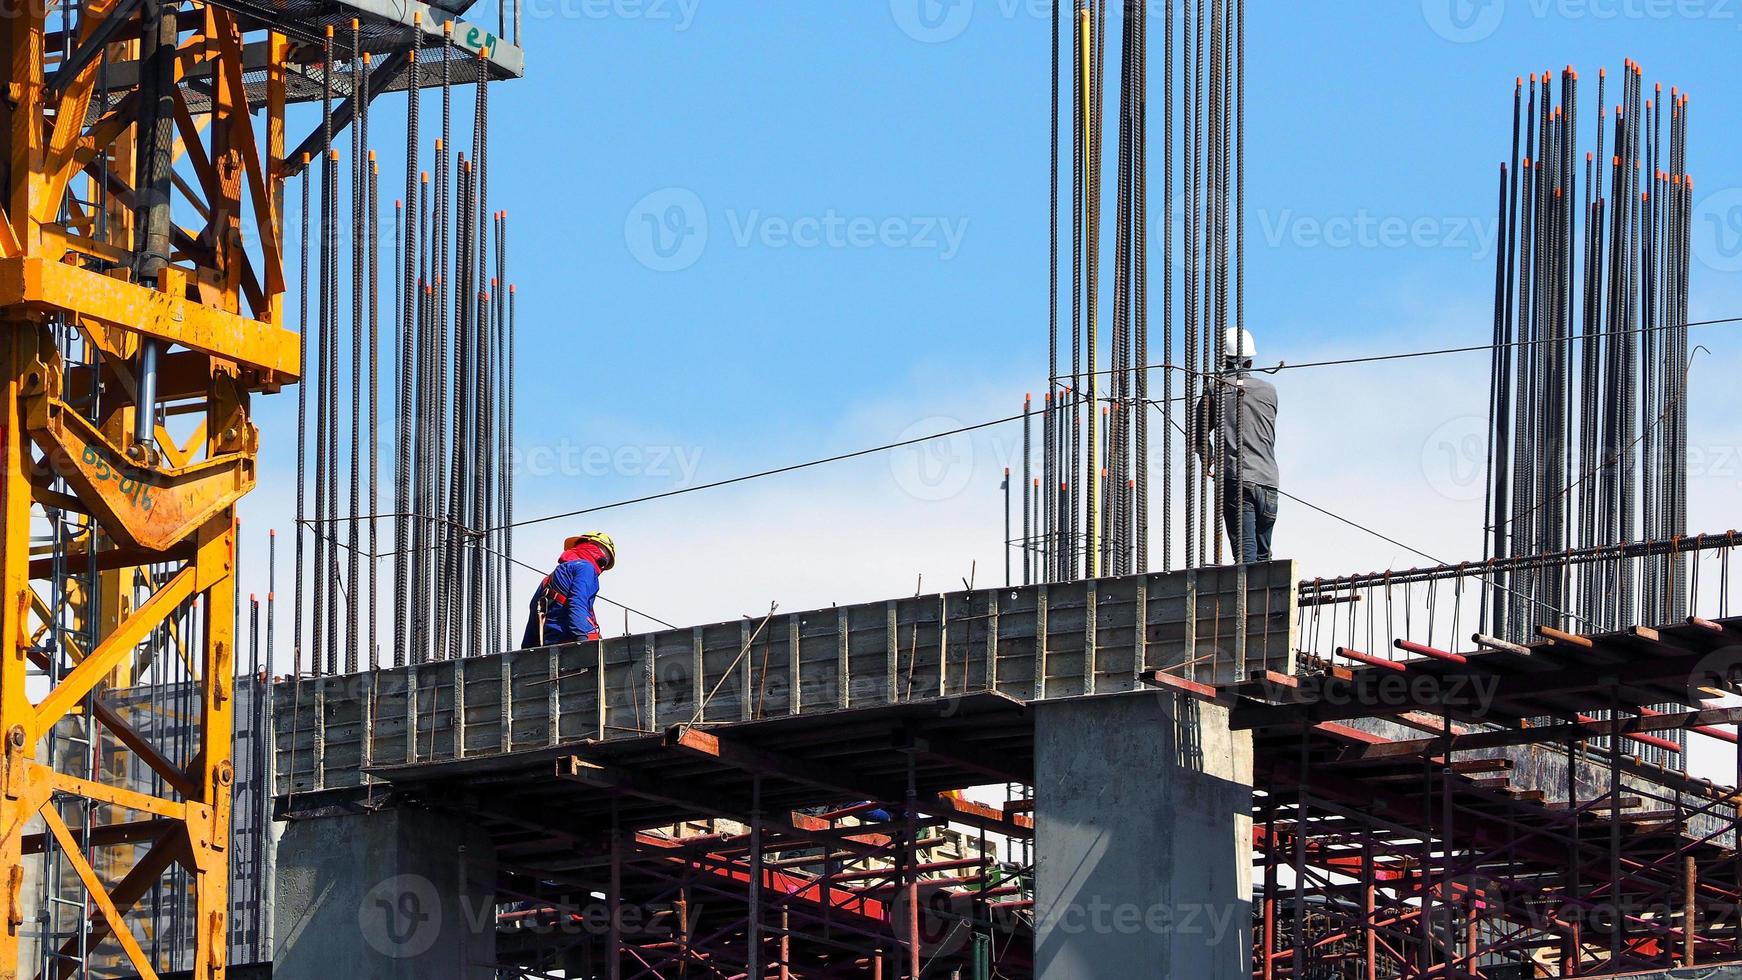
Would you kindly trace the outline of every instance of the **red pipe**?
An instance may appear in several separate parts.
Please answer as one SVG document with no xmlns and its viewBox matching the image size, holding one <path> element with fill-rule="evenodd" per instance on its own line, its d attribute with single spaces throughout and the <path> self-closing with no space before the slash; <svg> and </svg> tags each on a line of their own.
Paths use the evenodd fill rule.
<svg viewBox="0 0 1742 980">
<path fill-rule="evenodd" d="M 1682 752 L 1681 746 L 1673 742 L 1651 735 L 1632 733 L 1621 733 L 1619 737 L 1627 739 L 1649 746 L 1659 748 L 1665 751 L 1678 754 Z M 1597 724 L 1599 720 L 1579 713 L 1577 717 L 1580 724 Z"/>
<path fill-rule="evenodd" d="M 1438 660 L 1459 665 L 1468 664 L 1465 656 L 1398 638 L 1393 644 L 1397 649 Z"/>
<path fill-rule="evenodd" d="M 1737 733 L 1727 732 L 1711 726 L 1696 726 L 1688 730 L 1734 745 L 1739 744 Z M 1660 716 L 1665 713 L 1648 708 L 1641 708 L 1640 713 L 1645 716 Z"/>
<path fill-rule="evenodd" d="M 1400 672 L 1407 671 L 1407 665 L 1400 662 L 1388 660 L 1363 653 L 1344 647 L 1338 647 L 1335 652 L 1339 655 L 1348 659 L 1371 666 Z"/>
</svg>

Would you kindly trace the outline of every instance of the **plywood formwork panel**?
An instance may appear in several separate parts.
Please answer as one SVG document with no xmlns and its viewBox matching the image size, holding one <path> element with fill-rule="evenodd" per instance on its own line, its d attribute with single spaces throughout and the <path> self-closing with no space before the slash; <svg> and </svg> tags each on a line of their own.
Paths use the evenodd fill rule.
<svg viewBox="0 0 1742 980">
<path fill-rule="evenodd" d="M 302 793 L 365 785 L 370 767 L 443 762 L 644 735 L 687 724 L 721 724 L 960 696 L 990 691 L 1029 701 L 1134 691 L 1143 674 L 1162 670 L 1206 682 L 1227 684 L 1244 675 L 1238 657 L 1237 589 L 1245 585 L 1247 613 L 1244 674 L 1259 670 L 1294 671 L 1296 587 L 1292 562 L 1275 562 L 1243 569 L 1221 568 L 1017 588 L 975 590 L 744 619 L 725 623 L 388 670 L 366 675 L 288 682 L 278 699 L 279 794 Z"/>
</svg>

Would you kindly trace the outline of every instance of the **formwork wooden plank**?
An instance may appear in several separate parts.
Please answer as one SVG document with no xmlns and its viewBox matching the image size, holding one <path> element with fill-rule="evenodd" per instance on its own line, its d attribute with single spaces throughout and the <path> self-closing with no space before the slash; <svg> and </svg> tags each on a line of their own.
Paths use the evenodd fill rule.
<svg viewBox="0 0 1742 980">
<path fill-rule="evenodd" d="M 787 616 L 788 676 L 789 693 L 786 713 L 794 715 L 801 713 L 803 704 L 802 689 L 800 641 L 800 618 L 796 616 Z"/>
<path fill-rule="evenodd" d="M 1032 697 L 1035 701 L 1046 698 L 1046 683 L 1048 654 L 1049 610 L 1049 587 L 1041 584 L 1037 590 L 1037 604 L 1034 628 L 1034 651 Z"/>
<path fill-rule="evenodd" d="M 297 793 L 362 785 L 364 767 L 398 760 L 415 766 L 595 739 L 613 740 L 694 721 L 706 724 L 821 712 L 991 691 L 1032 700 L 1131 690 L 1140 675 L 1160 670 L 1205 683 L 1230 684 L 1238 667 L 1235 589 L 1246 578 L 1245 650 L 1247 667 L 1292 674 L 1299 629 L 1293 563 L 1276 562 L 1240 570 L 1224 567 L 1098 580 L 952 592 L 716 624 L 458 661 L 417 664 L 362 676 L 287 683 L 276 700 L 279 791 Z"/>
</svg>

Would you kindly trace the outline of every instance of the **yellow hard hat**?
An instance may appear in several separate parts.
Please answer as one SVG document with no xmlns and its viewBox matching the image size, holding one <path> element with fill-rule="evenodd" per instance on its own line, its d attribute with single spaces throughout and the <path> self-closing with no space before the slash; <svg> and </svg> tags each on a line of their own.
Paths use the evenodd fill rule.
<svg viewBox="0 0 1742 980">
<path fill-rule="evenodd" d="M 564 547 L 565 551 L 571 550 L 578 545 L 585 542 L 590 542 L 598 545 L 605 553 L 601 571 L 608 570 L 614 567 L 616 559 L 616 550 L 612 538 L 604 532 L 590 532 L 585 534 L 573 536 L 565 540 Z"/>
</svg>

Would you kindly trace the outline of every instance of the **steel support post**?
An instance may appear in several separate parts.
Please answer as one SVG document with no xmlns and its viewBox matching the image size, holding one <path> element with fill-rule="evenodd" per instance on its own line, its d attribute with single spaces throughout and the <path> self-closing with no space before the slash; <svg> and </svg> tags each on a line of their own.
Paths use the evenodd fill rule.
<svg viewBox="0 0 1742 980">
<path fill-rule="evenodd" d="M 1683 917 L 1682 925 L 1683 945 L 1681 965 L 1690 968 L 1696 965 L 1696 940 L 1699 922 L 1697 902 L 1698 870 L 1696 859 L 1688 855 L 1685 859 L 1684 882 L 1684 891 L 1682 899 Z"/>
<path fill-rule="evenodd" d="M 898 865 L 902 870 L 906 898 L 907 956 L 909 980 L 922 980 L 922 940 L 919 913 L 920 906 L 918 856 L 918 825 L 915 759 L 914 753 L 906 752 L 906 769 L 905 828 Z"/>
<path fill-rule="evenodd" d="M 764 875 L 762 793 L 762 781 L 760 776 L 752 776 L 752 805 L 750 843 L 750 864 L 748 888 L 747 952 L 748 956 L 748 976 L 754 980 L 764 980 L 766 975 L 762 942 L 761 902 Z"/>
<path fill-rule="evenodd" d="M 1378 974 L 1377 962 L 1378 948 L 1375 924 L 1377 892 L 1375 867 L 1374 828 L 1371 821 L 1366 821 L 1363 826 L 1362 843 L 1362 870 L 1361 877 L 1363 914 L 1361 932 L 1364 955 L 1366 980 L 1377 980 Z"/>
<path fill-rule="evenodd" d="M 1265 812 L 1265 869 L 1263 907 L 1262 943 L 1259 958 L 1259 970 L 1263 980 L 1274 980 L 1275 974 L 1276 930 L 1276 906 L 1278 887 L 1278 872 L 1276 842 L 1276 802 L 1273 794 L 1267 801 Z"/>
<path fill-rule="evenodd" d="M 609 855 L 609 880 L 607 904 L 610 915 L 607 933 L 607 967 L 609 980 L 623 980 L 622 967 L 623 945 L 622 927 L 623 915 L 623 878 L 624 848 L 618 803 L 613 801 L 611 812 Z"/>
<path fill-rule="evenodd" d="M 1611 738 L 1609 748 L 1609 777 L 1610 823 L 1608 841 L 1610 900 L 1612 909 L 1610 927 L 1610 964 L 1620 963 L 1625 937 L 1624 897 L 1619 890 L 1621 855 L 1621 793 L 1619 740 Z M 1621 715 L 1619 686 L 1610 684 L 1610 718 L 1619 720 Z"/>
</svg>

